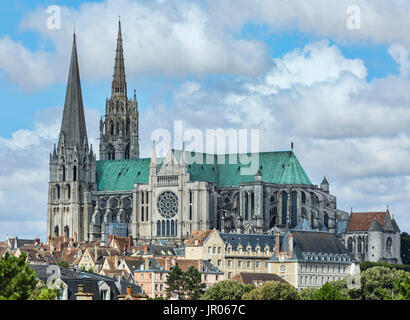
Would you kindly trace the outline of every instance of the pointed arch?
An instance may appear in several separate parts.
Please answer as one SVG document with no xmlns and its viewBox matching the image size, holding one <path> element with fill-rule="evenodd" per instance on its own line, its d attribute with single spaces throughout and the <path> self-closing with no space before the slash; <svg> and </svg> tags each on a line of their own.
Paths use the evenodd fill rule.
<svg viewBox="0 0 410 320">
<path fill-rule="evenodd" d="M 115 160 L 115 150 L 113 145 L 111 144 L 109 144 L 107 148 L 108 149 L 107 154 L 108 152 L 108 160 Z"/>
<path fill-rule="evenodd" d="M 126 146 L 125 150 L 124 159 L 129 159 L 130 157 L 130 145 L 129 142 Z"/>
<path fill-rule="evenodd" d="M 161 224 L 160 220 L 157 220 L 157 236 L 160 236 L 161 234 Z"/>
<path fill-rule="evenodd" d="M 112 137 L 114 134 L 114 122 L 111 120 L 109 124 L 109 132 Z"/>
<path fill-rule="evenodd" d="M 324 212 L 324 219 L 323 217 L 324 223 L 324 225 L 328 230 L 329 226 L 329 216 L 327 212 Z"/>
<path fill-rule="evenodd" d="M 69 237 L 70 233 L 69 232 L 69 227 L 66 225 L 64 228 L 64 235 L 65 237 Z"/>
</svg>

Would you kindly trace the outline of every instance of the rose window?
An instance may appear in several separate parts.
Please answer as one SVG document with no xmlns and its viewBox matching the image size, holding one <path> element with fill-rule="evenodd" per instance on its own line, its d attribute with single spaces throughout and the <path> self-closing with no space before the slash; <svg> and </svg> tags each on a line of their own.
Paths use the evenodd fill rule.
<svg viewBox="0 0 410 320">
<path fill-rule="evenodd" d="M 157 203 L 158 211 L 162 217 L 167 218 L 171 218 L 175 216 L 177 214 L 178 210 L 178 199 L 175 193 L 169 191 L 162 193 L 159 197 Z"/>
</svg>

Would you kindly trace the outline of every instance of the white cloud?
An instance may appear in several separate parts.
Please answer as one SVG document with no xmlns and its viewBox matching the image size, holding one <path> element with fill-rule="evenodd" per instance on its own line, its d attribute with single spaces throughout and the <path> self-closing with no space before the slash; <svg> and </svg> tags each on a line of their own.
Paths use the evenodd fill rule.
<svg viewBox="0 0 410 320">
<path fill-rule="evenodd" d="M 0 161 L 2 165 L 0 169 L 0 240 L 6 236 L 33 237 L 39 236 L 45 241 L 46 234 L 47 204 L 49 173 L 49 168 L 48 164 L 49 156 L 53 149 L 53 144 L 56 144 L 61 125 L 62 111 L 61 107 L 45 109 L 35 115 L 34 130 L 21 129 L 13 133 L 10 139 L 0 137 Z M 85 109 L 89 143 L 93 143 L 94 153 L 98 152 L 97 138 L 99 113 L 92 109 Z"/>
<path fill-rule="evenodd" d="M 410 35 L 407 31 L 410 27 L 408 16 L 410 9 L 410 2 L 399 0 L 370 0 L 312 0 L 308 1 L 292 0 L 283 1 L 279 0 L 230 0 L 226 1 L 208 0 L 209 12 L 219 23 L 235 30 L 240 30 L 245 23 L 252 22 L 259 25 L 266 24 L 276 31 L 289 30 L 299 30 L 317 35 L 329 37 L 346 42 L 368 42 L 378 44 L 390 44 L 394 42 L 410 45 Z M 347 10 L 352 4 L 360 8 L 361 20 L 360 29 L 351 30 L 346 26 L 350 15 Z"/>
<path fill-rule="evenodd" d="M 300 50 L 295 50 L 274 61 L 276 66 L 258 78 L 232 81 L 222 81 L 217 85 L 208 86 L 202 83 L 188 81 L 175 91 L 172 109 L 153 107 L 141 113 L 142 124 L 145 136 L 149 136 L 154 117 L 161 127 L 172 129 L 173 120 L 183 120 L 186 128 L 200 128 L 203 132 L 207 128 L 261 128 L 262 150 L 289 150 L 291 140 L 295 145 L 295 152 L 315 185 L 326 175 L 342 209 L 347 210 L 352 206 L 358 210 L 384 210 L 388 203 L 396 216 L 402 229 L 409 230 L 410 226 L 406 220 L 410 207 L 408 202 L 410 185 L 410 108 L 409 79 L 402 76 L 392 76 L 367 82 L 366 77 L 367 71 L 361 60 L 345 58 L 339 49 L 324 42 L 315 42 Z"/>
<path fill-rule="evenodd" d="M 159 75 L 171 77 L 194 74 L 229 74 L 254 75 L 260 73 L 269 66 L 270 60 L 266 53 L 266 46 L 261 42 L 250 40 L 239 39 L 228 33 L 214 27 L 213 20 L 199 4 L 188 1 L 144 2 L 137 2 L 129 0 L 108 0 L 104 2 L 84 3 L 77 8 L 61 7 L 62 28 L 58 30 L 49 30 L 46 23 L 48 16 L 45 8 L 40 8 L 27 15 L 21 23 L 20 27 L 23 32 L 28 30 L 39 32 L 42 38 L 50 41 L 55 47 L 55 52 L 38 50 L 30 51 L 21 44 L 7 38 L 0 40 L 0 51 L 4 53 L 0 68 L 6 71 L 12 80 L 26 91 L 35 90 L 54 82 L 65 80 L 71 50 L 73 27 L 75 22 L 80 68 L 83 79 L 99 79 L 111 77 L 116 45 L 118 13 L 121 13 L 127 75 Z"/>
</svg>

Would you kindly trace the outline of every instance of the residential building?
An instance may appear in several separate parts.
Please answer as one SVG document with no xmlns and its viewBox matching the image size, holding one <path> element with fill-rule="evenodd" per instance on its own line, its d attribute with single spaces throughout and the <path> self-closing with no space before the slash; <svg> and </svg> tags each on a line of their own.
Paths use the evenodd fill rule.
<svg viewBox="0 0 410 320">
<path fill-rule="evenodd" d="M 299 289 L 310 287 L 319 288 L 325 283 L 329 281 L 334 281 L 357 276 L 357 272 L 359 272 L 358 263 L 334 234 L 327 232 L 304 230 L 298 227 L 298 230 L 290 230 L 283 235 L 276 233 L 276 245 L 274 253 L 269 261 L 269 272 L 278 275 L 294 286 Z"/>
<path fill-rule="evenodd" d="M 185 250 L 187 259 L 201 259 L 209 261 L 214 265 L 224 272 L 226 279 L 230 279 L 239 272 L 254 272 L 259 273 L 264 272 L 268 272 L 268 262 L 274 251 L 276 238 L 272 235 L 250 234 L 222 233 L 215 229 L 215 230 L 199 232 L 187 242 Z"/>
</svg>

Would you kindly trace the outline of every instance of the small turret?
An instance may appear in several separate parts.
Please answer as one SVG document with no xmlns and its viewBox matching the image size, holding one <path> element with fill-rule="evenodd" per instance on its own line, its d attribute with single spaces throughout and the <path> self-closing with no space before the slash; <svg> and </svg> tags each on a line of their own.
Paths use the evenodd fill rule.
<svg viewBox="0 0 410 320">
<path fill-rule="evenodd" d="M 325 193 L 329 193 L 329 184 L 326 178 L 327 177 L 324 177 L 321 183 L 320 189 L 321 188 Z"/>
</svg>

